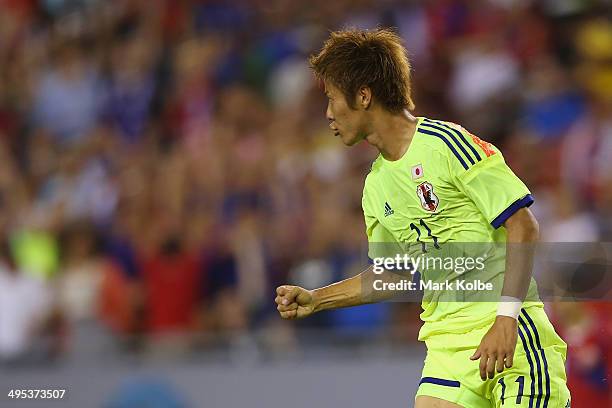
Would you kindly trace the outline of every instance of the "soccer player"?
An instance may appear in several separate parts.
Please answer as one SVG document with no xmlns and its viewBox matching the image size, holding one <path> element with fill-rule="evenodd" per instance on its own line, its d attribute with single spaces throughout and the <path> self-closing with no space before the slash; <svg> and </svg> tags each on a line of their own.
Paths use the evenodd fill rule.
<svg viewBox="0 0 612 408">
<path fill-rule="evenodd" d="M 489 282 L 500 282 L 494 300 L 475 302 L 459 301 L 445 302 L 433 297 L 423 298 L 422 327 L 418 338 L 427 345 L 427 354 L 415 402 L 416 408 L 487 407 L 570 407 L 565 371 L 566 344 L 555 332 L 545 313 L 532 277 L 533 243 L 538 239 L 538 224 L 528 207 L 534 202 L 530 192 L 506 164 L 500 150 L 454 123 L 410 115 L 415 106 L 411 98 L 410 63 L 400 38 L 389 29 L 349 30 L 333 32 L 319 53 L 310 57 L 311 68 L 323 83 L 329 100 L 326 114 L 333 132 L 348 147 L 364 140 L 380 151 L 365 181 L 362 203 L 371 259 L 376 255 L 375 244 L 385 242 L 414 245 L 430 257 L 456 243 L 499 243 L 504 251 L 495 251 L 486 261 Z M 289 284 L 278 287 L 275 301 L 281 317 L 287 319 L 302 318 L 319 311 L 380 301 L 391 297 L 390 291 L 373 291 L 370 286 L 377 277 L 372 266 L 357 276 L 313 291 Z M 422 270 L 422 279 L 427 279 L 428 271 Z"/>
</svg>

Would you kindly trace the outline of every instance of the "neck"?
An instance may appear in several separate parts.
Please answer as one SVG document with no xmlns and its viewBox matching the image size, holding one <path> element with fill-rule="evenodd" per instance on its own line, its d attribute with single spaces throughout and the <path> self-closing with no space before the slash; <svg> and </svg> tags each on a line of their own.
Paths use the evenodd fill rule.
<svg viewBox="0 0 612 408">
<path fill-rule="evenodd" d="M 366 137 L 367 142 L 376 147 L 385 159 L 391 161 L 399 160 L 406 152 L 412 140 L 416 127 L 417 119 L 405 109 L 401 114 L 393 114 L 386 112 L 381 112 L 373 118 L 371 131 Z"/>
</svg>

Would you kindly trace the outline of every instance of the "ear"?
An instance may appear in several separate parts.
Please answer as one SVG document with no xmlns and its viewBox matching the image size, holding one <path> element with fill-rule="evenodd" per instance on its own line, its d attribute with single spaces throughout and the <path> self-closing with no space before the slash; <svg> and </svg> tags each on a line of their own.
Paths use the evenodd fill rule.
<svg viewBox="0 0 612 408">
<path fill-rule="evenodd" d="M 358 91 L 356 96 L 357 98 L 357 105 L 365 110 L 366 110 L 370 107 L 372 100 L 372 94 L 371 89 L 367 86 L 362 86 Z"/>
</svg>

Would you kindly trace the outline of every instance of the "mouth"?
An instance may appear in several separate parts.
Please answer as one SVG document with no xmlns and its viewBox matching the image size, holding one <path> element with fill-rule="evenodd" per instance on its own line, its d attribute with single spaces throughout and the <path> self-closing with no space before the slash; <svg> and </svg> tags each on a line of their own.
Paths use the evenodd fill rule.
<svg viewBox="0 0 612 408">
<path fill-rule="evenodd" d="M 340 136 L 340 132 L 335 125 L 335 124 L 333 121 L 329 126 L 331 130 L 332 130 L 335 137 Z"/>
</svg>

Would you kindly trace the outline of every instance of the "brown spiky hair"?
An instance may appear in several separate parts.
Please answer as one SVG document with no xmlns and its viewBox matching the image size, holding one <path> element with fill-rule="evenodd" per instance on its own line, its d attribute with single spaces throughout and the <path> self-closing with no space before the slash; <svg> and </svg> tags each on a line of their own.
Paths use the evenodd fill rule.
<svg viewBox="0 0 612 408">
<path fill-rule="evenodd" d="M 387 110 L 393 113 L 400 113 L 403 109 L 414 110 L 414 104 L 411 97 L 410 73 L 411 67 L 407 52 L 400 37 L 393 30 L 380 28 L 373 30 L 348 29 L 332 32 L 320 52 L 309 57 L 310 66 L 318 79 L 328 81 L 341 90 L 345 97 L 349 106 L 354 109 L 355 96 L 361 87 L 368 86 L 371 90 L 374 100 L 379 103 Z"/>
</svg>

